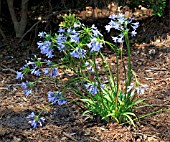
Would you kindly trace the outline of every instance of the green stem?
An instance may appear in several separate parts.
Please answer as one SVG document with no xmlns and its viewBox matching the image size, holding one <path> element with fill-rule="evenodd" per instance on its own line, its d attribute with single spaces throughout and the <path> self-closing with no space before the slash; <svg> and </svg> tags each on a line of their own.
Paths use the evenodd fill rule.
<svg viewBox="0 0 170 142">
<path fill-rule="evenodd" d="M 127 32 L 125 35 L 125 41 L 127 46 L 128 52 L 128 80 L 126 86 L 126 92 L 127 90 L 127 86 L 130 86 L 131 82 L 132 75 L 131 72 L 131 54 L 129 41 L 128 34 Z"/>
<path fill-rule="evenodd" d="M 163 112 L 170 111 L 170 107 L 169 109 L 165 109 L 163 110 L 161 109 L 154 112 L 149 113 L 138 117 L 138 118 L 133 119 L 133 121 L 143 118 L 150 116 L 157 113 Z M 122 125 L 130 123 L 132 121 L 128 121 L 126 122 L 119 124 Z"/>
<path fill-rule="evenodd" d="M 53 105 L 53 103 L 51 103 L 49 104 L 42 109 L 39 113 L 37 117 L 39 118 L 40 116 L 44 111 L 45 110 L 51 105 Z"/>
<path fill-rule="evenodd" d="M 117 113 L 118 105 L 118 100 L 119 86 L 119 58 L 118 60 L 119 54 L 119 49 L 117 54 L 118 54 L 116 57 L 116 62 L 117 66 L 116 64 L 117 72 L 116 70 L 117 74 L 116 72 L 117 76 L 117 88 L 116 92 L 115 105 L 115 110 Z"/>
</svg>

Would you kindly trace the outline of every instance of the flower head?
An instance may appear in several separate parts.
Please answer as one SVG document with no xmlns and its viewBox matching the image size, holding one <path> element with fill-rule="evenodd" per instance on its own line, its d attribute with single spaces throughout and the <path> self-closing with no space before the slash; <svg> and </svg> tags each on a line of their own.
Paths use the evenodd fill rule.
<svg viewBox="0 0 170 142">
<path fill-rule="evenodd" d="M 112 37 L 112 38 L 114 41 L 115 42 L 121 43 L 124 42 L 122 35 L 119 39 L 119 37 L 122 33 L 123 34 L 127 33 L 129 31 L 128 26 L 129 28 L 128 24 L 129 25 L 132 27 L 133 31 L 131 32 L 131 36 L 135 36 L 137 34 L 136 29 L 138 28 L 139 24 L 139 22 L 133 22 L 134 18 L 126 18 L 124 14 L 117 14 L 119 15 L 112 14 L 114 15 L 110 15 L 109 18 L 112 20 L 108 23 L 109 24 L 105 26 L 106 31 L 109 32 L 111 32 L 109 31 L 113 28 L 121 32 L 121 34 L 117 37 Z"/>
<path fill-rule="evenodd" d="M 46 34 L 46 32 L 39 32 L 38 36 L 41 38 L 45 38 L 44 37 Z"/>
<path fill-rule="evenodd" d="M 135 30 L 131 32 L 131 36 L 136 36 L 137 32 Z"/>
<path fill-rule="evenodd" d="M 106 25 L 105 28 L 108 33 L 109 33 L 112 27 L 111 25 Z"/>
<path fill-rule="evenodd" d="M 21 79 L 22 81 L 23 77 L 23 76 L 22 72 L 18 72 L 17 70 L 16 74 L 17 73 L 16 79 Z"/>
<path fill-rule="evenodd" d="M 127 87 L 127 92 L 131 92 L 131 96 L 134 96 L 135 92 L 137 95 L 141 95 L 144 94 L 145 89 L 149 88 L 148 87 L 148 85 L 144 84 L 145 85 L 136 83 L 131 83 L 131 85 Z"/>
<path fill-rule="evenodd" d="M 23 88 L 24 93 L 26 96 L 30 94 L 32 94 L 32 90 L 30 89 L 29 88 L 29 82 L 28 81 L 26 82 L 22 82 L 21 85 L 22 90 Z"/>
<path fill-rule="evenodd" d="M 40 76 L 41 73 L 39 69 L 36 70 L 36 67 L 34 70 L 33 68 L 31 74 L 33 74 L 37 76 Z"/>
<path fill-rule="evenodd" d="M 63 93 L 61 92 L 56 92 L 54 93 L 50 91 L 48 93 L 48 101 L 53 104 L 56 104 L 57 103 L 58 105 L 62 105 L 67 103 L 67 101 L 63 99 L 61 95 Z"/>
<path fill-rule="evenodd" d="M 86 50 L 79 48 L 77 48 L 77 49 L 71 52 L 70 54 L 72 57 L 79 58 L 84 58 L 86 53 Z"/>
<path fill-rule="evenodd" d="M 91 28 L 91 30 L 93 34 L 92 36 L 97 37 L 98 35 L 103 36 L 99 31 L 97 28 L 98 27 L 95 27 L 94 23 Z"/>
<path fill-rule="evenodd" d="M 58 31 L 58 33 L 64 33 L 65 31 L 61 26 Z"/>
<path fill-rule="evenodd" d="M 74 28 L 80 27 L 82 25 L 75 22 L 74 24 Z"/>
<path fill-rule="evenodd" d="M 101 45 L 103 44 L 99 42 L 98 43 L 97 38 L 92 38 L 90 43 L 87 44 L 87 46 L 91 49 L 90 52 L 97 52 L 101 49 L 100 48 L 104 47 Z"/>
<path fill-rule="evenodd" d="M 48 93 L 48 101 L 54 104 L 55 104 L 58 99 L 58 96 L 54 93 L 50 91 Z"/>
<path fill-rule="evenodd" d="M 42 122 L 43 124 L 45 120 L 43 117 L 38 118 L 40 117 L 36 116 L 34 112 L 31 113 L 31 114 L 26 117 L 26 118 L 31 119 L 28 123 L 34 128 L 37 128 L 39 124 L 39 126 L 42 126 Z"/>
<path fill-rule="evenodd" d="M 55 76 L 59 75 L 58 70 L 57 68 L 53 68 L 51 72 L 50 77 L 57 77 Z"/>
<path fill-rule="evenodd" d="M 69 41 L 74 42 L 76 42 L 74 43 L 79 42 L 79 36 L 76 32 L 76 34 L 70 35 L 71 40 Z"/>
<path fill-rule="evenodd" d="M 48 75 L 49 73 L 49 68 L 47 68 L 43 71 L 45 75 Z"/>
<path fill-rule="evenodd" d="M 28 88 L 27 83 L 23 82 L 21 84 L 21 88 L 25 90 Z"/>
<path fill-rule="evenodd" d="M 85 86 L 88 92 L 92 94 L 93 95 L 97 94 L 98 92 L 98 90 L 97 85 L 96 85 L 93 83 L 89 83 L 85 84 Z"/>
<path fill-rule="evenodd" d="M 50 40 L 49 42 L 48 40 L 44 42 L 37 42 L 38 48 L 40 48 L 42 54 L 47 54 L 45 55 L 49 58 L 52 58 L 53 57 L 52 52 L 53 54 L 53 49 L 50 48 L 52 44 Z"/>
<path fill-rule="evenodd" d="M 63 33 L 61 34 L 59 34 L 56 38 L 58 47 L 57 45 L 57 47 L 60 52 L 64 50 L 65 48 L 65 44 L 64 43 L 66 42 L 67 38 Z"/>
</svg>

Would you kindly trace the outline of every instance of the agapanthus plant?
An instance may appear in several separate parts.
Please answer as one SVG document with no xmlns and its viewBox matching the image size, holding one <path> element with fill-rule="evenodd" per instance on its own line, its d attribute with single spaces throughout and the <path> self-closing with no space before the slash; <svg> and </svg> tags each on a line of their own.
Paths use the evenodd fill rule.
<svg viewBox="0 0 170 142">
<path fill-rule="evenodd" d="M 134 112 L 135 106 L 144 100 L 137 100 L 137 95 L 145 92 L 139 90 L 140 83 L 132 83 L 132 73 L 130 56 L 129 33 L 133 36 L 137 34 L 136 30 L 139 24 L 138 22 L 134 22 L 134 18 L 125 18 L 124 14 L 114 15 L 114 14 L 109 17 L 112 20 L 105 27 L 109 33 L 113 27 L 121 33 L 116 37 L 112 37 L 113 41 L 120 43 L 124 42 L 127 46 L 128 50 L 128 73 L 126 78 L 126 68 L 124 68 L 125 76 L 125 82 L 124 87 L 120 88 L 119 59 L 120 54 L 123 50 L 112 43 L 104 40 L 104 37 L 95 25 L 88 27 L 81 23 L 79 19 L 74 16 L 76 15 L 64 15 L 64 20 L 59 26 L 59 30 L 53 34 L 48 34 L 45 32 L 40 32 L 39 35 L 41 41 L 37 42 L 39 48 L 42 54 L 45 54 L 47 58 L 52 58 L 55 56 L 54 51 L 57 50 L 63 54 L 63 57 L 56 62 L 53 62 L 49 60 L 43 60 L 39 58 L 34 61 L 27 62 L 27 64 L 22 68 L 22 72 L 17 72 L 17 79 L 22 79 L 24 78 L 23 74 L 30 73 L 37 76 L 38 80 L 34 83 L 34 85 L 44 78 L 48 78 L 53 81 L 60 75 L 58 71 L 59 69 L 66 73 L 65 69 L 69 69 L 74 73 L 64 84 L 60 85 L 60 91 L 55 92 L 49 91 L 47 97 L 50 104 L 54 104 L 63 105 L 70 101 L 77 102 L 74 100 L 65 100 L 62 96 L 67 90 L 77 95 L 79 102 L 86 110 L 83 114 L 88 114 L 92 116 L 98 115 L 104 120 L 109 122 L 113 120 L 120 123 L 124 122 L 129 121 L 134 125 L 133 118 L 137 117 Z M 116 66 L 116 76 L 113 76 L 112 68 L 111 68 L 109 63 L 107 63 L 105 56 L 101 53 L 101 48 L 105 48 L 103 47 L 108 46 L 115 51 L 117 61 Z M 32 93 L 32 87 L 31 90 L 28 86 L 28 82 L 22 84 L 22 88 L 26 91 L 25 93 L 26 95 Z M 38 120 L 34 121 L 31 121 L 31 126 L 36 127 L 38 123 L 41 124 Z M 101 59 L 100 68 L 97 61 L 97 57 Z M 103 80 L 103 74 L 104 72 L 107 79 Z M 138 90 L 136 90 L 137 86 L 133 86 L 136 84 L 138 85 Z M 59 83 L 63 83 L 60 80 Z"/>
</svg>

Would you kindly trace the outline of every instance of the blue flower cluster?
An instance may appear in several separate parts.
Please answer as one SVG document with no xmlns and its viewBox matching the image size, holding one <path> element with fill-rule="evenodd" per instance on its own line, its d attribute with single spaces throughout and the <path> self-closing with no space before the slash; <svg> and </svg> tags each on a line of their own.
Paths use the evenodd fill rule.
<svg viewBox="0 0 170 142">
<path fill-rule="evenodd" d="M 80 48 L 76 48 L 75 50 L 70 53 L 71 56 L 77 58 L 85 58 L 86 50 Z"/>
<path fill-rule="evenodd" d="M 22 72 L 23 72 L 25 72 L 26 69 L 27 74 L 29 71 L 32 75 L 33 74 L 37 76 L 39 76 L 43 73 L 42 72 L 44 73 L 44 75 L 48 76 L 49 74 L 50 78 L 55 77 L 59 75 L 58 68 L 54 67 L 52 67 L 52 64 L 50 60 L 45 60 L 44 64 L 45 63 L 48 64 L 46 65 L 51 67 L 47 68 L 44 70 L 43 71 L 39 69 L 39 68 L 41 65 L 41 58 L 38 58 L 38 60 L 34 62 L 32 61 L 27 62 L 26 60 L 26 64 L 19 70 L 21 70 L 23 71 L 21 72 L 16 71 L 18 72 L 16 72 L 17 76 L 16 74 L 16 79 L 21 79 L 21 81 L 24 77 L 24 75 Z M 21 84 L 21 88 L 24 90 L 24 93 L 26 96 L 33 93 L 32 89 L 33 85 L 35 84 L 27 81 L 26 82 L 22 82 Z"/>
<path fill-rule="evenodd" d="M 84 48 L 83 50 L 81 45 L 80 47 L 80 37 L 82 37 L 81 34 L 85 31 L 81 30 L 84 28 L 85 29 L 84 25 L 80 23 L 74 23 L 74 28 L 63 29 L 62 27 L 59 28 L 58 33 L 59 33 L 56 38 L 57 42 L 57 47 L 60 52 L 64 50 L 64 51 L 68 50 L 70 51 L 70 55 L 75 58 L 85 58 L 85 56 L 87 52 Z M 91 32 L 90 43 L 87 44 L 87 48 L 88 46 L 90 50 L 90 52 L 98 52 L 102 46 L 103 43 L 101 42 L 99 42 L 98 38 L 99 36 L 103 37 L 103 36 L 99 31 L 93 24 L 89 32 Z M 71 43 L 74 48 L 68 49 L 67 42 Z M 82 29 L 79 28 L 81 27 Z M 77 28 L 78 26 L 78 30 Z"/>
<path fill-rule="evenodd" d="M 42 41 L 38 42 L 37 43 L 38 47 L 41 51 L 41 53 L 46 55 L 48 58 L 52 58 L 54 56 L 53 53 L 54 50 L 51 48 L 52 44 L 51 41 L 47 40 L 48 41 L 40 42 Z"/>
<path fill-rule="evenodd" d="M 41 59 L 42 58 L 38 58 L 38 60 L 34 62 L 30 61 L 29 62 L 25 61 L 28 62 L 19 70 L 23 70 L 27 68 L 28 69 L 27 71 L 31 72 L 31 74 L 38 76 L 40 76 L 42 72 L 39 68 L 40 65 L 42 64 Z M 52 67 L 52 62 L 49 60 L 45 60 L 44 64 L 45 62 L 47 66 L 51 66 L 50 67 L 45 69 L 44 71 L 43 69 L 44 75 L 50 75 L 51 79 L 53 77 L 55 77 L 59 75 L 58 68 L 54 67 Z M 16 74 L 17 73 L 16 79 L 21 79 L 22 81 L 23 77 L 23 73 L 22 72 L 18 72 L 17 70 Z"/>
<path fill-rule="evenodd" d="M 50 91 L 48 93 L 48 101 L 53 104 L 56 104 L 57 103 L 58 105 L 62 105 L 67 103 L 67 101 L 63 99 L 61 95 L 63 93 L 61 92 L 56 92 L 54 93 Z"/>
<path fill-rule="evenodd" d="M 86 45 L 91 49 L 90 52 L 97 52 L 103 47 L 102 44 L 103 43 L 98 42 L 97 38 L 93 37 L 92 39 L 91 37 L 91 42 Z"/>
<path fill-rule="evenodd" d="M 28 61 L 28 63 L 26 59 L 26 64 L 21 68 L 19 69 L 23 71 L 23 70 L 27 68 L 28 70 L 26 71 L 30 71 L 32 75 L 33 74 L 37 76 L 40 76 L 41 74 L 39 67 L 41 63 L 41 58 L 37 58 L 37 61 L 33 62 L 34 61 Z M 21 76 L 22 78 L 23 76 L 22 72 L 17 72 L 17 76 L 16 79 L 20 79 L 19 78 L 22 80 Z M 36 56 L 35 57 L 36 59 Z"/>
<path fill-rule="evenodd" d="M 26 118 L 31 119 L 28 123 L 34 128 L 37 128 L 39 126 L 37 125 L 42 126 L 42 122 L 43 124 L 45 120 L 43 117 L 39 118 L 36 116 L 34 112 L 31 113 L 31 114 L 26 117 Z"/>
<path fill-rule="evenodd" d="M 128 26 L 130 23 L 130 27 L 134 30 L 131 32 L 131 36 L 135 36 L 137 34 L 136 29 L 138 28 L 139 24 L 139 22 L 133 22 L 134 18 L 126 18 L 124 14 L 120 14 L 116 15 L 114 14 L 108 17 L 112 20 L 108 23 L 109 24 L 105 26 L 106 31 L 109 32 L 111 32 L 109 31 L 113 28 L 117 30 L 121 31 L 121 34 L 116 37 L 112 37 L 113 41 L 116 43 L 123 43 L 124 41 L 124 33 L 129 31 Z"/>
<path fill-rule="evenodd" d="M 85 62 L 85 65 L 87 67 L 87 71 L 89 71 L 89 72 L 93 73 L 95 68 L 96 67 L 96 70 L 98 70 L 99 69 L 98 62 L 96 61 L 95 64 L 91 62 L 90 63 L 87 61 Z M 96 66 L 94 67 L 94 66 Z"/>
<path fill-rule="evenodd" d="M 93 95 L 97 94 L 99 90 L 98 91 L 98 87 L 97 83 L 93 82 L 91 83 L 89 83 L 85 84 L 85 89 L 86 87 L 87 91 Z M 101 88 L 104 89 L 105 85 L 103 84 L 102 83 Z"/>
<path fill-rule="evenodd" d="M 103 36 L 99 31 L 97 28 L 97 27 L 94 26 L 96 25 L 92 25 L 91 29 L 92 33 L 90 41 L 92 41 L 86 45 L 89 47 L 91 53 L 92 52 L 99 52 L 100 50 L 103 46 L 102 47 L 103 42 L 99 42 L 98 36 L 99 38 L 99 36 L 103 37 Z"/>
<path fill-rule="evenodd" d="M 57 42 L 57 47 L 60 52 L 63 52 L 61 51 L 66 50 L 65 42 L 67 41 L 67 37 L 64 35 L 65 29 L 64 31 L 61 27 L 59 30 L 59 34 L 56 38 Z"/>
</svg>

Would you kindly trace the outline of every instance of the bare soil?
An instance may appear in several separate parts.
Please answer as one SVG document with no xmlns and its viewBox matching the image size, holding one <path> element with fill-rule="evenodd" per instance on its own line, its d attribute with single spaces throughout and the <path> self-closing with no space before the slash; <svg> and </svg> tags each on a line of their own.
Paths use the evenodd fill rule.
<svg viewBox="0 0 170 142">
<path fill-rule="evenodd" d="M 48 102 L 46 92 L 51 88 L 55 89 L 54 85 L 44 82 L 38 89 L 38 93 L 27 97 L 25 96 L 19 86 L 20 82 L 16 79 L 16 72 L 25 62 L 23 61 L 29 57 L 30 50 L 36 51 L 36 46 L 32 46 L 30 47 L 19 44 L 13 40 L 9 40 L 9 44 L 4 47 L 1 47 L 0 62 L 0 142 L 55 142 L 70 142 L 74 141 L 81 142 L 170 142 L 170 111 L 161 111 L 136 121 L 137 128 L 130 125 L 122 125 L 115 123 L 108 123 L 108 124 L 101 122 L 96 119 L 85 121 L 81 115 L 82 111 L 79 107 L 72 103 L 61 106 L 53 106 L 48 108 L 43 114 L 46 120 L 44 126 L 33 130 L 28 123 L 28 119 L 25 118 L 33 111 L 38 113 Z M 168 109 L 170 105 L 170 36 L 168 32 L 161 32 L 159 22 L 155 23 L 152 18 L 151 21 L 144 21 L 149 25 L 143 25 L 140 29 L 138 39 L 143 42 L 136 42 L 132 48 L 132 63 L 133 69 L 137 72 L 139 81 L 144 84 L 149 84 L 149 89 L 143 97 L 145 98 L 146 102 L 153 105 L 152 107 L 148 107 L 142 108 L 137 112 L 140 116 L 160 110 Z M 106 51 L 108 58 L 114 60 L 114 55 Z M 152 39 L 151 42 L 148 43 L 148 38 Z M 142 32 L 144 28 L 146 32 Z M 156 30 L 155 34 L 152 32 Z M 166 27 L 164 24 L 162 27 Z"/>
</svg>

